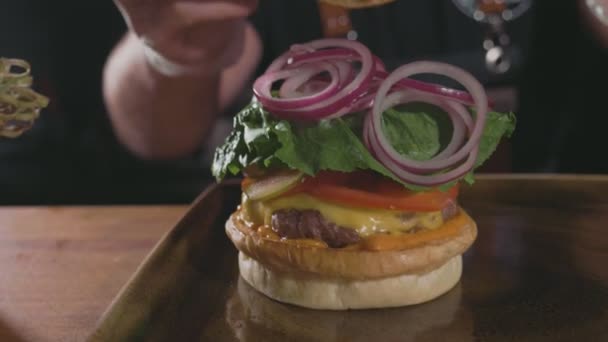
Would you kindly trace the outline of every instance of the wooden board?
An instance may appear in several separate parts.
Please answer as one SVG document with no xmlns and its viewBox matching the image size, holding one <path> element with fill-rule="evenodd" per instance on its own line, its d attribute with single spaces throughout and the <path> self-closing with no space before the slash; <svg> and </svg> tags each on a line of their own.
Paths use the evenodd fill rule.
<svg viewBox="0 0 608 342">
<path fill-rule="evenodd" d="M 447 294 L 429 303 L 397 309 L 333 312 L 308 310 L 274 302 L 253 290 L 239 279 L 236 264 L 236 251 L 225 236 L 222 224 L 238 202 L 239 190 L 237 186 L 215 186 L 204 193 L 178 225 L 158 244 L 108 309 L 91 337 L 91 341 L 179 341 L 184 340 L 227 341 L 535 341 L 608 340 L 608 212 L 608 177 L 546 176 L 483 176 L 474 187 L 463 190 L 461 203 L 478 222 L 479 238 L 465 256 L 464 272 L 460 283 Z"/>
</svg>

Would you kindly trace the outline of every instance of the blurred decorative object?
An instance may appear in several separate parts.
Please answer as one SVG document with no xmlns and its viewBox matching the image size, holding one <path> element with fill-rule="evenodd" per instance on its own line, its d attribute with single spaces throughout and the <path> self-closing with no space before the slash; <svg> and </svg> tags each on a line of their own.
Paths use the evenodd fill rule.
<svg viewBox="0 0 608 342">
<path fill-rule="evenodd" d="M 485 26 L 486 36 L 483 42 L 483 47 L 486 51 L 485 62 L 487 70 L 495 74 L 503 74 L 511 69 L 512 54 L 510 50 L 511 40 L 504 26 L 505 22 L 515 20 L 528 10 L 531 6 L 532 0 L 452 0 L 458 9 L 466 15 Z"/>
<path fill-rule="evenodd" d="M 17 59 L 0 58 L 0 137 L 14 138 L 19 136 L 32 127 L 34 122 L 39 116 L 40 110 L 48 105 L 49 99 L 31 89 L 33 79 L 30 73 L 31 69 L 29 63 L 23 60 Z"/>
<path fill-rule="evenodd" d="M 338 6 L 345 8 L 362 8 L 378 6 L 391 2 L 396 0 L 319 0 L 322 2 L 333 5 Z"/>
<path fill-rule="evenodd" d="M 608 25 L 608 15 L 606 7 L 607 4 L 608 6 L 608 1 L 602 0 L 586 0 L 586 4 L 589 8 L 590 9 L 592 14 L 601 22 L 606 25 Z"/>
<path fill-rule="evenodd" d="M 318 6 L 324 37 L 328 38 L 332 37 L 347 37 L 352 36 L 353 31 L 348 8 L 331 4 L 330 4 L 324 0 L 318 0 Z"/>
</svg>

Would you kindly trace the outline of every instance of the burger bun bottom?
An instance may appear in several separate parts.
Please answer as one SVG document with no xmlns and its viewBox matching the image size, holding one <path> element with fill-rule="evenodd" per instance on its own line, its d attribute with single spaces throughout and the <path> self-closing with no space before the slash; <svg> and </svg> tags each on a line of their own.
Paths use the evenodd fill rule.
<svg viewBox="0 0 608 342">
<path fill-rule="evenodd" d="M 456 255 L 437 268 L 424 274 L 406 274 L 385 278 L 364 280 L 331 278 L 324 278 L 297 273 L 285 273 L 275 271 L 243 253 L 239 251 L 239 269 L 241 277 L 254 288 L 269 297 L 278 301 L 312 309 L 337 310 L 383 308 L 413 305 L 430 301 L 444 294 L 454 287 L 461 278 L 462 270 L 462 255 Z"/>
</svg>

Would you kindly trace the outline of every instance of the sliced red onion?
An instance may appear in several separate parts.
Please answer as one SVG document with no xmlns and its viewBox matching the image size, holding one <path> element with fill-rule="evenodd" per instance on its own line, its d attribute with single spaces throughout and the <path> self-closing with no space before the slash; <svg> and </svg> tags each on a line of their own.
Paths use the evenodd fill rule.
<svg viewBox="0 0 608 342">
<path fill-rule="evenodd" d="M 327 88 L 330 82 L 325 80 L 320 80 L 312 79 L 299 86 L 295 84 L 290 84 L 284 83 L 280 89 L 279 96 L 282 98 L 295 98 L 308 96 L 312 96 L 322 91 Z"/>
<path fill-rule="evenodd" d="M 342 77 L 341 75 L 349 71 L 341 70 L 345 67 L 338 67 L 338 65 L 326 63 L 326 67 L 335 69 L 334 75 L 330 71 L 330 76 L 328 80 L 314 78 L 322 71 L 315 68 L 305 69 L 291 77 L 285 79 L 285 81 L 281 86 L 279 92 L 279 97 L 288 99 L 313 95 L 317 92 L 319 97 L 324 96 L 321 92 L 327 88 L 326 92 L 328 92 L 330 97 L 337 90 Z M 300 88 L 308 90 L 306 91 L 301 91 Z M 267 85 L 271 87 L 272 83 Z"/>
<path fill-rule="evenodd" d="M 475 78 L 467 72 L 454 66 L 442 63 L 424 61 L 411 63 L 400 67 L 385 79 L 378 90 L 374 102 L 366 132 L 369 149 L 378 159 L 384 165 L 403 181 L 421 185 L 435 185 L 444 183 L 462 176 L 473 167 L 478 149 L 478 145 L 485 123 L 488 105 L 487 97 L 483 88 Z M 454 140 L 460 139 L 461 133 L 457 131 L 453 134 L 452 141 L 446 149 L 451 153 L 442 152 L 430 160 L 424 161 L 417 161 L 400 154 L 390 143 L 383 132 L 382 121 L 382 115 L 385 110 L 396 105 L 410 102 L 427 102 L 441 107 L 448 112 L 456 130 L 465 126 L 472 127 L 468 141 L 458 148 L 453 147 L 459 144 Z M 467 118 L 468 113 L 464 113 L 463 108 L 453 105 L 447 106 L 441 102 L 437 102 L 438 97 L 416 91 L 400 91 L 389 94 L 392 88 L 402 80 L 414 75 L 424 73 L 431 73 L 447 76 L 461 83 L 471 95 L 476 109 L 476 119 L 473 125 Z M 462 126 L 458 124 L 461 120 Z"/>
<path fill-rule="evenodd" d="M 334 59 L 338 60 L 359 59 L 358 54 L 354 51 L 349 49 L 343 48 L 336 48 L 334 49 L 329 49 L 314 51 L 306 53 L 302 53 L 295 55 L 289 60 L 288 59 L 287 64 L 291 66 L 295 66 L 300 65 L 304 63 L 313 63 L 315 62 L 332 60 Z"/>
<path fill-rule="evenodd" d="M 361 69 L 356 77 L 336 94 L 336 96 L 319 102 L 307 108 L 300 108 L 296 111 L 300 112 L 305 111 L 312 117 L 316 119 L 322 118 L 335 113 L 341 110 L 362 92 L 371 78 L 372 74 L 372 56 L 370 51 L 363 45 L 354 41 L 346 41 L 338 39 L 327 39 L 310 42 L 308 46 L 318 49 L 333 46 L 345 46 L 350 48 L 358 53 L 361 59 Z"/>
<path fill-rule="evenodd" d="M 454 100 L 466 105 L 474 105 L 474 98 L 468 92 L 446 87 L 442 85 L 425 82 L 410 78 L 405 78 L 397 82 L 395 86 L 398 88 L 412 89 L 424 92 L 429 93 L 449 99 Z M 375 77 L 382 79 L 385 79 L 389 74 L 385 71 L 377 71 Z M 489 107 L 493 107 L 493 101 L 488 98 L 488 103 Z"/>
<path fill-rule="evenodd" d="M 257 91 L 257 97 L 265 108 L 270 111 L 275 111 L 288 110 L 295 107 L 309 106 L 317 103 L 320 99 L 324 99 L 332 96 L 338 91 L 339 73 L 338 69 L 333 65 L 329 63 L 316 63 L 318 64 L 302 66 L 298 68 L 282 70 L 266 73 L 255 81 L 254 87 Z M 295 98 L 287 96 L 287 98 L 276 98 L 272 96 L 271 91 L 272 84 L 279 80 L 284 79 L 293 80 L 292 82 L 296 88 L 314 76 L 323 72 L 329 72 L 332 81 L 323 90 L 316 94 Z M 296 90 L 289 87 L 283 93 L 290 92 Z"/>
<path fill-rule="evenodd" d="M 410 63 L 388 74 L 382 61 L 363 45 L 355 41 L 340 39 L 322 39 L 303 44 L 294 45 L 270 65 L 265 73 L 254 82 L 255 97 L 273 116 L 290 120 L 319 120 L 336 118 L 352 112 L 369 111 L 364 123 L 363 141 L 373 155 L 394 174 L 407 183 L 432 186 L 445 183 L 461 177 L 473 168 L 478 152 L 479 141 L 484 127 L 488 108 L 488 99 L 482 86 L 466 71 L 448 64 L 427 61 Z M 437 106 L 446 112 L 454 125 L 451 139 L 447 146 L 429 160 L 421 161 L 414 160 L 397 152 L 384 134 L 382 124 L 382 113 L 391 107 L 412 102 L 424 102 Z M 411 75 L 431 73 L 449 77 L 461 83 L 466 91 L 457 90 L 435 84 L 414 80 Z M 272 96 L 273 84 L 282 80 L 278 99 Z M 472 105 L 476 110 L 475 120 L 468 109 Z"/>
<path fill-rule="evenodd" d="M 382 164 L 401 180 L 407 183 L 424 186 L 435 186 L 447 183 L 463 176 L 472 169 L 476 160 L 478 152 L 478 145 L 473 149 L 467 158 L 465 162 L 459 165 L 455 168 L 445 173 L 431 174 L 420 174 L 404 170 L 401 166 L 396 164 L 392 160 L 382 153 L 375 139 L 367 137 L 373 155 L 379 160 L 381 160 Z"/>
<path fill-rule="evenodd" d="M 352 112 L 357 112 L 366 111 L 372 108 L 377 91 L 379 87 L 379 82 L 372 81 L 368 87 L 367 91 L 361 94 L 358 98 L 354 100 L 352 105 L 350 107 Z"/>
<path fill-rule="evenodd" d="M 471 133 L 474 127 L 474 123 L 468 111 L 462 104 L 452 101 L 443 101 L 448 108 L 449 109 L 443 109 L 449 114 L 452 119 L 453 127 L 452 138 L 450 142 L 443 151 L 432 158 L 435 159 L 443 159 L 457 151 L 462 145 L 462 144 L 466 138 L 466 135 Z M 455 113 L 457 116 L 453 118 L 451 113 Z"/>
<path fill-rule="evenodd" d="M 367 110 L 371 108 L 375 97 L 375 93 L 373 92 L 369 92 L 364 94 L 355 101 L 351 107 L 351 111 L 354 112 L 359 112 Z"/>
<path fill-rule="evenodd" d="M 285 119 L 316 120 L 331 118 L 344 115 L 352 111 L 351 107 L 366 91 L 376 69 L 381 67 L 367 48 L 360 43 L 354 41 L 338 39 L 323 39 L 296 46 L 273 62 L 266 73 L 256 80 L 254 84 L 254 92 L 259 101 L 271 114 Z M 328 85 L 316 94 L 302 93 L 302 87 L 307 87 L 306 83 L 313 80 L 313 76 L 320 74 L 317 69 L 305 69 L 310 66 L 322 65 L 333 65 L 333 70 L 325 66 L 321 70 L 329 73 L 331 78 Z M 278 93 L 282 98 L 274 98 L 271 95 L 272 86 L 277 80 L 286 80 Z M 360 63 L 359 70 L 355 74 L 352 62 Z"/>
<path fill-rule="evenodd" d="M 478 144 L 480 138 L 485 124 L 487 109 L 487 98 L 484 88 L 474 77 L 464 70 L 448 64 L 436 62 L 425 62 L 416 62 L 400 67 L 388 77 L 382 84 L 377 92 L 372 113 L 372 123 L 380 144 L 394 159 L 406 168 L 417 170 L 421 170 L 436 171 L 452 165 L 454 163 L 463 159 L 473 147 Z M 385 101 L 385 97 L 394 84 L 403 78 L 422 73 L 433 73 L 447 76 L 456 80 L 462 84 L 471 94 L 474 100 L 477 112 L 475 124 L 468 141 L 460 150 L 446 159 L 425 161 L 415 161 L 401 155 L 394 149 L 382 133 L 382 128 L 381 124 L 382 114 L 385 110 L 400 103 L 393 103 Z M 414 101 L 412 97 L 400 97 L 401 103 Z"/>
<path fill-rule="evenodd" d="M 279 93 L 280 98 L 292 98 L 312 95 L 321 91 L 330 85 L 333 87 L 341 87 L 353 78 L 353 68 L 351 63 L 341 60 L 337 60 L 330 63 L 337 68 L 338 74 L 337 82 L 334 86 L 333 82 L 336 78 L 328 77 L 330 78 L 315 76 L 312 79 L 310 73 L 303 72 L 285 80 L 285 82 L 281 85 Z M 289 66 L 296 66 L 293 64 Z"/>
<path fill-rule="evenodd" d="M 462 146 L 467 134 L 472 132 L 474 125 L 470 114 L 462 104 L 451 101 L 446 101 L 445 99 L 428 94 L 411 90 L 405 90 L 392 93 L 385 98 L 383 105 L 384 111 L 389 108 L 399 104 L 404 104 L 414 102 L 422 102 L 431 104 L 440 108 L 446 112 L 452 121 L 453 130 L 451 139 L 446 148 L 428 161 L 444 159 L 456 152 Z M 366 131 L 364 135 L 370 135 L 377 140 L 377 132 L 374 128 L 373 115 L 369 115 L 366 119 L 369 123 L 366 127 L 370 131 Z M 379 146 L 382 150 L 382 154 L 386 155 L 390 157 L 388 151 L 381 146 Z M 393 162 L 399 163 L 398 160 L 392 159 Z"/>
<path fill-rule="evenodd" d="M 373 130 L 367 127 L 364 131 L 363 141 L 370 150 L 373 156 L 377 159 L 390 171 L 401 180 L 407 183 L 425 186 L 434 186 L 447 183 L 461 177 L 471 170 L 476 160 L 478 153 L 478 146 L 475 146 L 464 163 L 460 164 L 456 168 L 444 173 L 434 174 L 421 174 L 412 172 L 405 170 L 388 157 L 378 144 L 376 139 L 369 136 L 373 134 Z M 371 127 L 370 120 L 366 120 L 365 126 Z M 435 158 L 439 156 L 438 154 Z"/>
<path fill-rule="evenodd" d="M 451 101 L 424 93 L 417 93 L 417 91 L 411 90 L 392 93 L 385 99 L 386 110 L 396 104 L 404 104 L 410 102 L 425 102 L 437 106 L 447 113 L 452 122 L 453 130 L 451 139 L 447 146 L 430 160 L 436 160 L 443 159 L 453 154 L 462 146 L 467 134 L 471 134 L 474 126 L 473 120 L 468 110 L 461 104 L 455 101 Z M 373 117 L 368 116 L 368 121 Z M 370 133 L 375 135 L 375 131 Z"/>
<path fill-rule="evenodd" d="M 375 71 L 378 72 L 382 73 L 386 73 L 386 68 L 384 64 L 381 59 L 376 56 L 373 56 L 374 62 Z"/>
</svg>

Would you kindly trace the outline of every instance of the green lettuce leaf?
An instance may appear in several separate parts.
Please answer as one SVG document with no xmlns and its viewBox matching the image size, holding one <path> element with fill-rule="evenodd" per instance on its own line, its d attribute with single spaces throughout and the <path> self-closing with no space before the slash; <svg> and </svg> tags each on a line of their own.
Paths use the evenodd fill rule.
<svg viewBox="0 0 608 342">
<path fill-rule="evenodd" d="M 407 156 L 412 159 L 420 161 L 427 160 L 437 154 L 442 148 L 443 137 L 446 133 L 451 134 L 449 119 L 440 117 L 442 116 L 429 111 L 421 111 L 389 109 L 383 114 L 383 129 L 391 145 L 400 153 Z"/>
<path fill-rule="evenodd" d="M 233 121 L 233 129 L 226 139 L 224 144 L 216 149 L 212 166 L 212 173 L 218 181 L 222 179 L 228 174 L 237 175 L 246 167 L 252 164 L 258 163 L 266 167 L 270 165 L 275 153 L 281 146 L 273 130 L 276 121 L 270 119 L 267 113 L 256 103 L 252 103 L 236 115 Z"/>
<path fill-rule="evenodd" d="M 396 181 L 413 190 L 420 191 L 427 188 L 403 183 L 373 157 L 361 141 L 362 115 L 355 114 L 342 118 L 323 121 L 313 125 L 294 124 L 287 121 L 272 118 L 257 102 L 253 102 L 235 116 L 233 130 L 223 145 L 216 150 L 212 171 L 218 182 L 228 174 L 236 175 L 251 164 L 266 168 L 272 165 L 280 165 L 295 169 L 312 176 L 321 170 L 349 172 L 359 169 L 372 170 Z M 389 140 L 397 151 L 415 160 L 428 160 L 438 153 L 451 139 L 451 123 L 446 115 L 430 107 L 416 107 L 389 109 L 383 116 L 383 128 Z M 504 114 L 490 111 L 479 146 L 479 155 L 475 167 L 479 167 L 490 157 L 503 137 L 509 137 L 515 127 L 515 117 L 512 113 Z M 470 173 L 463 178 L 467 182 L 473 182 L 473 175 Z M 456 182 L 452 182 L 439 188 L 447 189 Z"/>
</svg>

